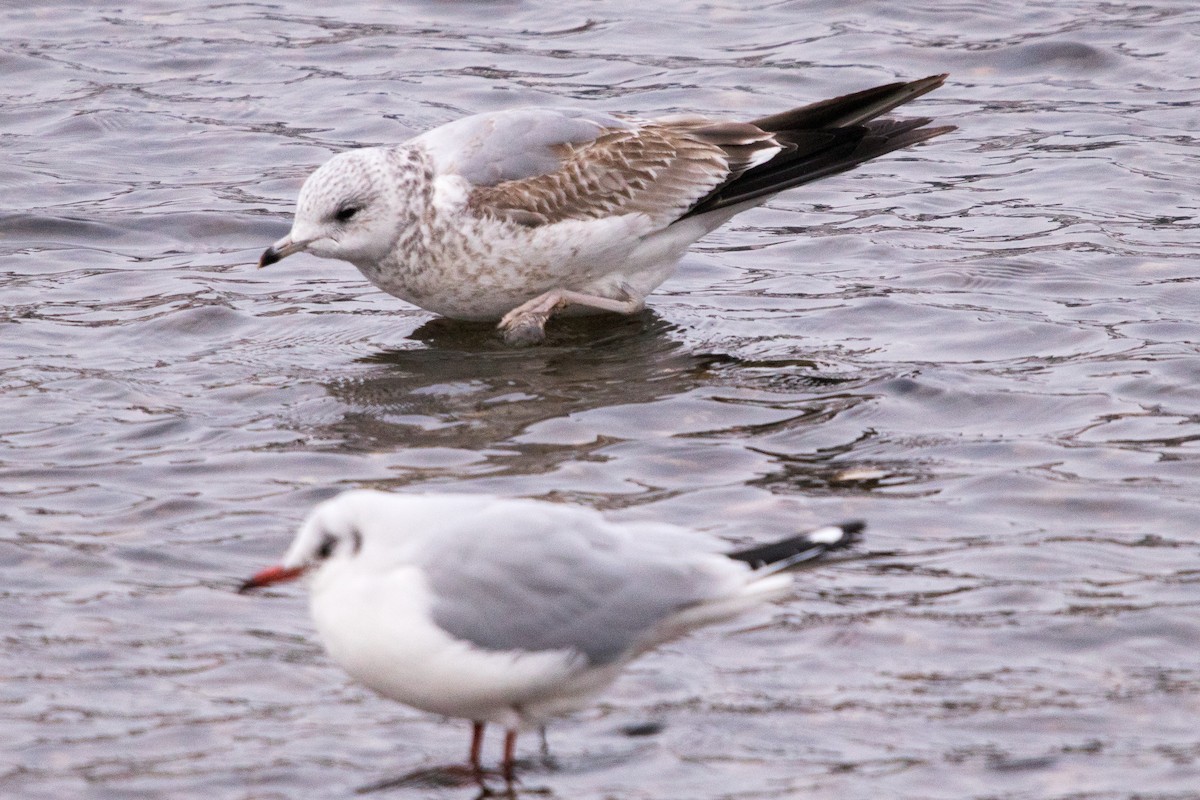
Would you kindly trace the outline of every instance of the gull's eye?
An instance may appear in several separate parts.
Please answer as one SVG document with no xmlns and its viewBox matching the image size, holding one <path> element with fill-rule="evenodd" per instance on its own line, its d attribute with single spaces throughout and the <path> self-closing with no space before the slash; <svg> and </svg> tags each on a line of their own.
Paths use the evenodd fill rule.
<svg viewBox="0 0 1200 800">
<path fill-rule="evenodd" d="M 348 206 L 343 206 L 336 211 L 334 218 L 339 222 L 347 222 L 353 218 L 360 210 L 359 206 L 347 205 Z"/>
<path fill-rule="evenodd" d="M 328 558 L 332 553 L 336 546 L 336 538 L 327 534 L 323 539 L 316 552 L 317 557 L 322 560 Z"/>
</svg>

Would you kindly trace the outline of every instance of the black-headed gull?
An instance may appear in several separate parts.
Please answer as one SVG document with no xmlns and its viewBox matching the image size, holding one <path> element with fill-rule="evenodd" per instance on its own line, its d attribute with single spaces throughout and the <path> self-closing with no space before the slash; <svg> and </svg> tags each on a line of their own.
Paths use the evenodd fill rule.
<svg viewBox="0 0 1200 800">
<path fill-rule="evenodd" d="M 701 532 L 653 522 L 610 522 L 594 510 L 539 501 L 456 494 L 406 495 L 364 490 L 345 493 L 318 506 L 303 524 L 279 566 L 261 571 L 244 584 L 243 591 L 311 574 L 310 608 L 317 630 L 330 655 L 356 680 L 383 695 L 425 711 L 473 721 L 470 768 L 482 783 L 480 752 L 486 722 L 506 728 L 503 773 L 511 782 L 517 731 L 587 705 L 637 655 L 702 625 L 729 618 L 789 592 L 793 578 L 783 572 L 855 543 L 863 526 L 860 522 L 833 525 L 751 549 L 723 553 L 722 541 Z"/>
<path fill-rule="evenodd" d="M 942 85 L 945 74 L 914 81 L 888 84 L 743 123 L 684 114 L 647 120 L 588 111 L 556 108 L 509 110 L 475 115 L 441 126 L 398 146 L 362 148 L 338 154 L 312 174 L 301 189 L 291 232 L 261 254 L 260 268 L 298 252 L 352 262 L 379 289 L 425 309 L 461 320 L 496 320 L 510 344 L 540 341 L 548 317 L 556 311 L 633 313 L 643 307 L 646 296 L 669 277 L 688 246 L 741 211 L 761 203 L 780 191 L 856 167 L 865 161 L 952 130 L 954 126 L 926 127 L 931 119 L 882 119 L 878 117 Z"/>
</svg>

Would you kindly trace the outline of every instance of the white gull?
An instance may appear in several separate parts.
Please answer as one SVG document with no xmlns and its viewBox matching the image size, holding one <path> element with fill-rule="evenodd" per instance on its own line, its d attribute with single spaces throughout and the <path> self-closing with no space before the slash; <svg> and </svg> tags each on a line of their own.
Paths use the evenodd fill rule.
<svg viewBox="0 0 1200 800">
<path fill-rule="evenodd" d="M 783 572 L 855 543 L 863 526 L 860 522 L 833 525 L 750 549 L 725 553 L 722 541 L 702 532 L 651 522 L 611 522 L 594 510 L 539 501 L 456 494 L 401 495 L 360 489 L 318 505 L 303 524 L 279 566 L 261 571 L 243 585 L 243 592 L 312 573 L 310 607 L 317 630 L 330 656 L 358 681 L 382 695 L 429 712 L 473 721 L 470 774 L 483 783 L 480 755 L 484 725 L 492 722 L 506 729 L 503 774 L 511 782 L 517 731 L 587 705 L 637 655 L 700 626 L 729 618 L 791 591 L 792 577 Z"/>
<path fill-rule="evenodd" d="M 940 86 L 946 75 L 876 87 L 745 123 L 689 115 L 646 120 L 587 111 L 552 108 L 511 110 L 475 115 L 436 128 L 401 145 L 355 149 L 336 155 L 311 175 L 301 189 L 291 232 L 261 254 L 260 268 L 297 252 L 352 262 L 377 288 L 425 309 L 460 320 L 497 320 L 507 342 L 540 342 L 547 319 L 556 311 L 633 313 L 644 307 L 645 297 L 669 277 L 688 246 L 735 215 L 781 191 L 852 168 L 868 160 L 952 130 L 953 126 L 927 127 L 929 118 L 889 119 L 880 116 Z"/>
</svg>

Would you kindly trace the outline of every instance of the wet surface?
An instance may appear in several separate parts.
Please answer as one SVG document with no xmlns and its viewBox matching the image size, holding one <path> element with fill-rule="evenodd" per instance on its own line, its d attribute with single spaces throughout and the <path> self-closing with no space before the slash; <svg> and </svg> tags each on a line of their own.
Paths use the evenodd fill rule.
<svg viewBox="0 0 1200 800">
<path fill-rule="evenodd" d="M 802 574 L 795 600 L 671 645 L 639 661 L 595 709 L 550 728 L 555 767 L 531 770 L 527 793 L 561 798 L 1189 798 L 1200 796 L 1199 542 L 1200 342 L 1197 231 L 1200 15 L 1187 3 L 756 4 L 341 4 L 329 12 L 263 4 L 141 2 L 118 5 L 31 2 L 5 12 L 0 97 L 0 327 L 0 577 L 6 621 L 0 664 L 0 792 L 11 798 L 330 798 L 465 756 L 469 728 L 402 708 L 351 685 L 315 643 L 300 590 L 236 596 L 237 581 L 278 558 L 307 507 L 343 488 L 446 489 L 549 498 L 599 507 L 618 518 L 672 520 L 748 543 L 829 519 L 866 518 L 872 557 Z M 486 327 L 449 324 L 373 290 L 351 266 L 300 256 L 258 272 L 251 262 L 284 231 L 302 177 L 338 149 L 396 141 L 466 113 L 526 104 L 579 104 L 611 112 L 725 112 L 747 118 L 870 85 L 944 71 L 952 80 L 913 110 L 961 126 L 955 134 L 775 199 L 701 242 L 638 318 L 553 325 L 546 347 L 508 351 Z M 471 789 L 408 786 L 370 795 L 468 797 Z"/>
</svg>

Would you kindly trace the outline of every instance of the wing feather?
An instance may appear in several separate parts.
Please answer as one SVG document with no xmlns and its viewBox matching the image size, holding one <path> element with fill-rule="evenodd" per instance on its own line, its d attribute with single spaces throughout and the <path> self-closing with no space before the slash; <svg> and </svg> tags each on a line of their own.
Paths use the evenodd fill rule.
<svg viewBox="0 0 1200 800">
<path fill-rule="evenodd" d="M 438 173 L 460 175 L 470 183 L 469 206 L 475 212 L 533 228 L 567 220 L 588 220 L 628 214 L 646 214 L 663 228 L 683 218 L 760 201 L 784 189 L 844 171 L 887 152 L 945 133 L 951 127 L 927 128 L 928 119 L 892 120 L 877 117 L 942 85 L 944 74 L 915 81 L 894 83 L 827 100 L 744 123 L 681 115 L 646 121 L 565 109 L 525 109 L 478 115 L 454 122 L 417 138 L 432 155 Z"/>
<path fill-rule="evenodd" d="M 789 146 L 776 141 L 774 135 L 748 123 L 717 121 L 699 117 L 676 117 L 647 122 L 588 116 L 571 116 L 564 112 L 544 109 L 522 112 L 506 112 L 469 118 L 418 137 L 433 154 L 439 171 L 461 175 L 473 184 L 469 205 L 477 212 L 532 227 L 570 219 L 585 220 L 639 212 L 668 225 L 717 187 L 767 160 Z"/>
<path fill-rule="evenodd" d="M 435 622 L 451 635 L 483 649 L 498 651 L 572 651 L 594 665 L 609 663 L 640 650 L 656 626 L 681 611 L 724 594 L 735 570 L 715 568 L 717 560 L 701 554 L 681 555 L 677 546 L 669 549 L 649 545 L 597 517 L 583 517 L 576 508 L 563 515 L 548 515 L 545 506 L 539 506 L 537 519 L 509 504 L 474 517 L 470 528 L 443 531 L 422 564 L 435 601 L 431 611 Z"/>
</svg>

